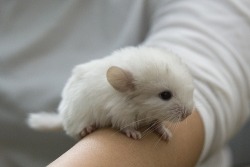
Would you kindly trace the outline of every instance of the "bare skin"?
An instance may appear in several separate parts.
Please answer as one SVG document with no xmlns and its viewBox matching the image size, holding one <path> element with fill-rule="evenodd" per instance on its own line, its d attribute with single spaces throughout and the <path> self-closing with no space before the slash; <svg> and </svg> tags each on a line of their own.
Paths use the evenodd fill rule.
<svg viewBox="0 0 250 167">
<path fill-rule="evenodd" d="M 192 167 L 197 163 L 203 147 L 204 139 L 204 129 L 202 121 L 198 112 L 193 112 L 187 119 L 175 125 L 167 125 L 174 135 L 169 141 L 160 140 L 160 137 L 154 133 L 149 133 L 145 132 L 140 140 L 134 140 L 125 136 L 125 135 L 112 129 L 100 129 L 88 135 L 77 143 L 69 150 L 49 165 L 49 167 L 64 167 L 68 166 L 81 167 L 100 167 L 98 166 L 107 167 L 181 167 Z"/>
</svg>

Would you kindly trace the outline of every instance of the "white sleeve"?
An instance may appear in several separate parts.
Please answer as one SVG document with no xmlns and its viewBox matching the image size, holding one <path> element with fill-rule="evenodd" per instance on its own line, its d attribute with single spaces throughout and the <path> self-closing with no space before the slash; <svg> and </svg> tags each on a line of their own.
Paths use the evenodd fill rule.
<svg viewBox="0 0 250 167">
<path fill-rule="evenodd" d="M 161 47 L 167 48 L 181 57 L 187 63 L 194 78 L 195 86 L 195 102 L 205 125 L 205 143 L 200 161 L 204 160 L 210 155 L 225 144 L 242 126 L 246 121 L 250 114 L 249 107 L 249 95 L 250 85 L 249 78 L 250 48 L 250 2 L 237 0 L 238 1 L 220 0 L 187 0 L 183 1 L 179 0 L 171 1 L 155 1 L 150 4 L 151 20 L 151 25 L 148 36 L 142 45 Z"/>
</svg>

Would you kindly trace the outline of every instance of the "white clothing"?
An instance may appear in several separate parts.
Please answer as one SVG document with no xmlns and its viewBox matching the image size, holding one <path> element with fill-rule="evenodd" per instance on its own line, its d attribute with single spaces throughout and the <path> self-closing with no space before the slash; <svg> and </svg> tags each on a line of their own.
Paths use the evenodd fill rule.
<svg viewBox="0 0 250 167">
<path fill-rule="evenodd" d="M 229 166 L 227 158 L 219 158 L 221 161 L 212 161 L 218 157 L 225 157 L 224 144 L 239 130 L 249 117 L 250 77 L 249 65 L 250 61 L 250 2 L 246 0 L 150 0 L 107 0 L 103 1 L 93 0 L 51 1 L 14 0 L 10 1 L 0 1 L 0 133 L 0 166 L 44 166 L 71 147 L 74 142 L 62 133 L 45 133 L 32 131 L 25 124 L 26 115 L 30 112 L 43 110 L 48 111 L 55 110 L 60 100 L 60 93 L 73 67 L 78 64 L 108 55 L 113 51 L 122 47 L 142 45 L 167 48 L 182 57 L 189 67 L 195 81 L 196 90 L 195 95 L 195 101 L 204 123 L 205 129 L 205 144 L 198 166 L 206 167 L 210 166 L 217 167 Z"/>
</svg>

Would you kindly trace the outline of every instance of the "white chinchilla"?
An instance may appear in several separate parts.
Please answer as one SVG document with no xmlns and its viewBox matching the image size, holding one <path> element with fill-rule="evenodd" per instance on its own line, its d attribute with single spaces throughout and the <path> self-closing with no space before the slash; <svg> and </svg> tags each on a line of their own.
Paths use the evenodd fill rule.
<svg viewBox="0 0 250 167">
<path fill-rule="evenodd" d="M 138 128 L 145 125 L 151 125 L 156 133 L 160 134 L 165 141 L 171 137 L 171 132 L 163 125 L 163 121 L 177 122 L 183 120 L 190 115 L 194 107 L 193 96 L 194 88 L 192 78 L 186 66 L 179 57 L 168 51 L 159 48 L 143 47 L 130 47 L 113 52 L 113 54 L 102 59 L 94 60 L 87 63 L 76 66 L 73 70 L 72 75 L 67 82 L 62 93 L 62 99 L 57 114 L 43 113 L 31 113 L 28 119 L 28 124 L 35 129 L 54 129 L 59 127 L 63 127 L 67 134 L 75 138 L 82 138 L 96 129 L 102 127 L 111 126 L 121 131 L 131 138 L 138 139 L 142 137 Z"/>
</svg>

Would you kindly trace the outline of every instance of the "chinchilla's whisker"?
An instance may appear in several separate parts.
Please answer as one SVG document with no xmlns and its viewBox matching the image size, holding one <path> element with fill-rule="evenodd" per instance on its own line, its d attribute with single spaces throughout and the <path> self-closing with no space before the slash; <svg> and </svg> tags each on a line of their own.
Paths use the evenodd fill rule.
<svg viewBox="0 0 250 167">
<path fill-rule="evenodd" d="M 173 132 L 177 131 L 175 130 L 179 128 L 177 127 L 180 126 L 180 122 L 176 122 L 173 127 L 172 130 Z"/>
<path fill-rule="evenodd" d="M 122 131 L 124 131 L 122 130 L 131 126 L 132 127 L 139 128 L 134 126 L 136 126 L 136 124 L 139 124 L 144 121 L 147 123 L 150 123 L 150 121 L 154 120 L 150 126 L 145 130 L 144 129 L 142 137 L 144 137 L 156 130 L 157 127 L 154 126 L 159 126 L 156 124 L 161 124 L 162 122 L 162 121 L 166 120 L 170 123 L 168 125 L 167 123 L 167 128 L 172 127 L 174 128 L 172 129 L 176 129 L 176 125 L 177 126 L 175 122 L 181 121 L 180 120 L 181 118 L 177 116 L 179 112 L 181 112 L 179 107 L 174 106 L 169 108 L 169 111 L 173 113 L 178 113 L 176 114 L 170 114 L 166 116 L 163 118 L 160 117 L 162 117 L 162 114 L 156 114 L 152 116 L 149 116 L 145 118 L 136 120 L 123 126 L 121 126 L 119 130 Z M 160 113 L 159 110 L 160 109 L 152 109 L 149 111 L 154 111 L 156 113 Z M 115 134 L 119 132 L 117 131 L 113 133 Z M 154 118 L 160 118 L 162 119 L 156 119 Z"/>
<path fill-rule="evenodd" d="M 144 136 L 143 134 L 144 137 L 155 131 L 158 127 L 159 128 L 160 125 L 161 127 L 161 122 L 158 120 L 154 121 L 150 126 L 151 127 L 148 127 L 144 132 Z"/>
<path fill-rule="evenodd" d="M 154 132 L 155 130 L 155 128 L 152 124 L 150 127 L 146 129 L 143 133 L 143 137 L 145 137 Z"/>
<path fill-rule="evenodd" d="M 177 118 L 176 116 L 172 116 L 170 117 L 169 117 L 168 121 L 171 122 L 176 122 Z"/>
<path fill-rule="evenodd" d="M 161 140 L 162 140 L 163 135 L 164 134 L 160 135 L 159 140 L 158 138 L 155 144 L 154 143 L 154 147 L 155 149 Z"/>
<path fill-rule="evenodd" d="M 167 124 L 167 128 L 172 128 L 175 124 L 175 122 L 168 122 Z"/>
<path fill-rule="evenodd" d="M 176 124 L 179 123 L 179 119 L 181 119 L 175 116 L 171 116 L 173 117 L 170 117 L 168 126 L 166 127 L 170 128 L 174 128 L 175 129 Z"/>
<path fill-rule="evenodd" d="M 132 123 L 127 124 L 124 126 L 120 127 L 120 130 L 124 129 L 130 126 L 139 122 L 140 122 L 153 118 L 151 117 L 147 117 L 145 118 L 131 122 Z"/>
<path fill-rule="evenodd" d="M 161 114 L 159 114 L 157 115 L 149 116 L 145 118 L 134 121 L 124 126 L 123 126 L 120 128 L 121 130 L 134 124 L 145 121 L 150 120 L 152 120 L 155 119 L 154 122 L 155 121 L 161 122 L 160 121 L 154 118 L 157 118 L 161 116 Z M 167 117 L 166 119 L 168 119 Z"/>
<path fill-rule="evenodd" d="M 119 129 L 111 128 L 116 130 L 110 135 L 113 136 L 117 134 L 120 134 L 121 133 L 125 135 L 122 131 L 123 130 Z"/>
</svg>

